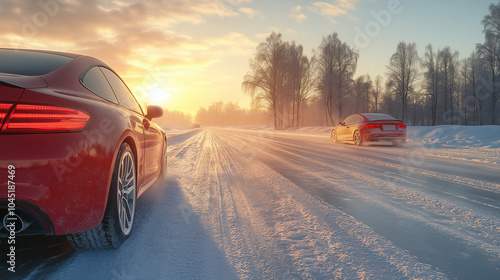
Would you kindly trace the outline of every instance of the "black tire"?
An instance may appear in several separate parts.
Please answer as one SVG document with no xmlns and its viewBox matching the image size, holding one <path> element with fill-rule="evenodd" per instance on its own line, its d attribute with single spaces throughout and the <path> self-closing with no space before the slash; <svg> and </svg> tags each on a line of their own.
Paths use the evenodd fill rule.
<svg viewBox="0 0 500 280">
<path fill-rule="evenodd" d="M 363 143 L 362 136 L 359 130 L 356 130 L 354 133 L 353 138 L 354 144 L 357 146 L 361 146 Z"/>
<path fill-rule="evenodd" d="M 167 161 L 167 142 L 168 141 L 164 140 L 163 150 L 162 159 L 162 163 L 161 170 L 160 179 L 164 181 L 167 179 L 168 168 Z"/>
<path fill-rule="evenodd" d="M 331 132 L 330 138 L 331 138 L 332 143 L 336 143 L 338 142 L 337 137 L 337 135 L 336 130 L 332 129 Z"/>
<path fill-rule="evenodd" d="M 102 222 L 97 228 L 87 231 L 68 235 L 67 238 L 71 245 L 77 249 L 108 249 L 117 248 L 131 235 L 134 224 L 136 203 L 137 199 L 137 181 L 135 157 L 130 147 L 127 143 L 123 143 L 118 153 L 114 168 L 106 209 Z"/>
</svg>

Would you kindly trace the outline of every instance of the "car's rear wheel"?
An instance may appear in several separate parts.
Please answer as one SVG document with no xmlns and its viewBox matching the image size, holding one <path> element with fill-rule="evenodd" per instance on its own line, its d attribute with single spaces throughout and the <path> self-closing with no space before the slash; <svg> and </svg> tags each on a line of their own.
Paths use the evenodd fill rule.
<svg viewBox="0 0 500 280">
<path fill-rule="evenodd" d="M 360 132 L 361 131 L 357 130 L 354 132 L 353 141 L 354 139 L 354 144 L 358 146 L 361 146 L 363 143 L 362 137 Z"/>
<path fill-rule="evenodd" d="M 106 209 L 103 220 L 97 228 L 84 232 L 72 234 L 68 235 L 68 240 L 75 248 L 82 249 L 105 249 L 118 248 L 131 234 L 134 224 L 137 195 L 137 178 L 135 164 L 135 157 L 130 147 L 127 143 L 123 143 L 118 153 L 114 168 L 112 180 Z"/>
<path fill-rule="evenodd" d="M 331 139 L 332 143 L 337 143 L 338 139 L 337 141 L 337 134 L 336 130 L 332 129 L 331 132 Z"/>
</svg>

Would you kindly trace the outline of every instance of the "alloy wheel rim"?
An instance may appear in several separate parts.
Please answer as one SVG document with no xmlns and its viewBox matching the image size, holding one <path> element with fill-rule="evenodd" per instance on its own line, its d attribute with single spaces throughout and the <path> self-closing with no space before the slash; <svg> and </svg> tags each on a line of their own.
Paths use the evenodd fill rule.
<svg viewBox="0 0 500 280">
<path fill-rule="evenodd" d="M 331 138 L 332 142 L 336 142 L 336 137 L 337 139 L 336 134 L 336 133 L 334 130 L 331 134 Z"/>
<path fill-rule="evenodd" d="M 355 135 L 355 144 L 358 145 L 360 144 L 360 139 L 361 137 L 359 132 L 356 132 Z"/>
<path fill-rule="evenodd" d="M 136 194 L 136 181 L 135 166 L 132 154 L 128 151 L 126 151 L 121 158 L 118 173 L 117 206 L 118 204 L 118 216 L 121 229 L 124 235 L 129 235 L 132 229 L 135 214 Z"/>
</svg>

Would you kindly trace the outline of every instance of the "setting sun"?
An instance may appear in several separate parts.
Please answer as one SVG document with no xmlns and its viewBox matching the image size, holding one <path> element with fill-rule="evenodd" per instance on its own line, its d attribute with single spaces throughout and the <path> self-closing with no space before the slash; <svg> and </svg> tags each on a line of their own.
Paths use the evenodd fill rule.
<svg viewBox="0 0 500 280">
<path fill-rule="evenodd" d="M 164 105 L 166 101 L 167 101 L 172 98 L 172 93 L 173 93 L 178 90 L 174 88 L 156 88 L 148 92 L 143 95 L 143 99 L 145 99 L 146 103 L 148 103 L 160 105 Z"/>
</svg>

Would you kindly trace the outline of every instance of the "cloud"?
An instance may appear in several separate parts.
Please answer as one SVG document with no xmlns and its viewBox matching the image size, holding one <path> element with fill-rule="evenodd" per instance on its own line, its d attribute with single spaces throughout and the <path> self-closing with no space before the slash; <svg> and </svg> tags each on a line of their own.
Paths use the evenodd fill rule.
<svg viewBox="0 0 500 280">
<path fill-rule="evenodd" d="M 162 57 L 157 60 L 156 64 L 171 68 L 188 66 L 193 65 L 199 66 L 200 65 L 209 65 L 215 63 L 215 61 L 209 58 L 198 57 L 190 58 L 168 57 Z"/>
<path fill-rule="evenodd" d="M 321 14 L 327 16 L 331 16 L 336 17 L 334 16 L 342 15 L 347 13 L 347 11 L 339 6 L 324 2 L 316 2 L 312 4 L 317 8 L 316 11 Z"/>
<path fill-rule="evenodd" d="M 307 19 L 307 15 L 306 17 L 305 15 L 301 13 L 302 14 L 291 14 L 290 17 L 294 18 L 296 22 L 300 23 L 306 20 Z"/>
<path fill-rule="evenodd" d="M 302 6 L 299 5 L 297 6 L 292 7 L 292 11 L 296 13 L 300 13 L 302 10 L 303 9 Z"/>
<path fill-rule="evenodd" d="M 307 17 L 305 14 L 301 13 L 302 9 L 303 9 L 302 6 L 299 5 L 297 6 L 292 7 L 292 14 L 288 15 L 291 17 L 297 22 L 299 23 L 304 21 L 308 18 Z"/>
<path fill-rule="evenodd" d="M 0 46 L 5 47 L 55 50 L 93 56 L 101 59 L 123 76 L 126 81 L 138 84 L 143 82 L 141 77 L 152 75 L 160 77 L 171 77 L 192 76 L 192 71 L 199 71 L 219 61 L 226 55 L 247 55 L 252 52 L 257 44 L 241 33 L 229 33 L 216 37 L 194 37 L 179 32 L 176 26 L 182 24 L 199 25 L 211 18 L 223 20 L 228 17 L 238 17 L 243 13 L 250 17 L 256 15 L 258 11 L 238 6 L 251 0 L 233 0 L 229 1 L 215 0 L 42 0 L 38 1 L 22 0 L 2 0 L 2 6 L 0 10 Z"/>
<path fill-rule="evenodd" d="M 348 12 L 356 9 L 356 5 L 359 0 L 336 0 L 331 3 L 327 2 L 315 2 L 309 7 L 312 11 L 324 16 L 325 16 L 334 22 L 336 17 L 348 14 Z"/>
<path fill-rule="evenodd" d="M 255 37 L 261 40 L 264 39 L 266 39 L 270 34 L 274 32 L 277 33 L 282 33 L 280 29 L 280 28 L 272 26 L 267 26 L 268 32 L 254 34 Z"/>
<path fill-rule="evenodd" d="M 272 32 L 268 32 L 266 33 L 258 33 L 254 35 L 256 38 L 260 39 L 264 39 L 268 37 L 271 33 Z"/>
<path fill-rule="evenodd" d="M 245 7 L 241 7 L 240 9 L 239 7 L 239 11 L 245 14 L 250 18 L 252 18 L 259 14 L 259 12 L 250 8 Z"/>
<path fill-rule="evenodd" d="M 265 33 L 258 33 L 253 35 L 260 40 L 264 40 L 272 33 L 280 33 L 286 35 L 290 35 L 295 36 L 299 34 L 298 30 L 294 30 L 289 28 L 284 30 L 280 30 L 279 28 L 270 26 L 266 28 L 269 30 L 269 31 Z M 300 33 L 301 34 L 307 34 L 305 33 Z"/>
<path fill-rule="evenodd" d="M 93 40 L 103 37 L 103 30 L 107 34 L 121 34 L 133 27 L 140 33 L 152 30 L 167 30 L 180 23 L 201 24 L 209 17 L 236 17 L 240 15 L 235 11 L 235 7 L 241 3 L 249 2 L 246 0 L 231 0 L 232 7 L 219 0 L 155 0 L 143 1 L 135 0 L 43 0 L 39 1 L 19 0 L 2 0 L 2 9 L 0 9 L 0 35 L 11 34 L 24 37 L 32 41 L 49 42 L 53 40 L 63 43 L 75 43 L 81 41 Z"/>
<path fill-rule="evenodd" d="M 295 36 L 299 33 L 295 30 L 291 29 L 286 29 L 284 32 L 284 34 L 287 34 Z"/>
<path fill-rule="evenodd" d="M 337 3 L 343 8 L 349 10 L 354 10 L 355 8 L 355 4 L 359 1 L 355 0 L 337 0 Z"/>
<path fill-rule="evenodd" d="M 203 44 L 206 44 L 212 50 L 217 50 L 222 55 L 249 55 L 253 53 L 258 43 L 251 40 L 244 34 L 233 32 L 231 32 L 224 36 L 225 37 L 210 38 L 203 40 Z"/>
</svg>

